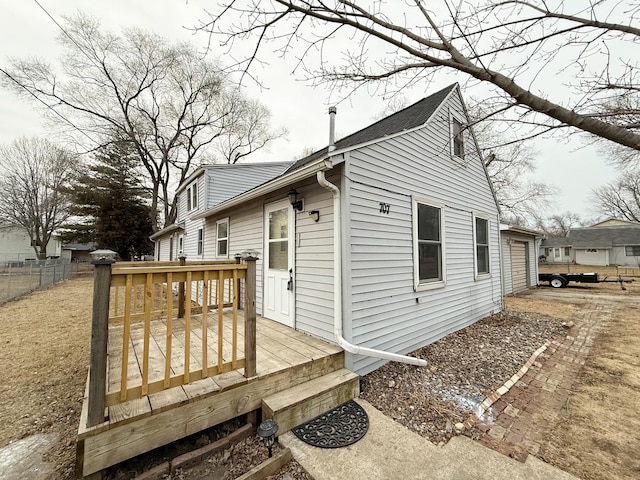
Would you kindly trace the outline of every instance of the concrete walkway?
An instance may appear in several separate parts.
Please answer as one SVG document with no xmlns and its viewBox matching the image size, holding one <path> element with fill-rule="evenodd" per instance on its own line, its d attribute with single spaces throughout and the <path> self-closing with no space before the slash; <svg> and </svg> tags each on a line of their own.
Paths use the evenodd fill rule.
<svg viewBox="0 0 640 480">
<path fill-rule="evenodd" d="M 280 443 L 290 448 L 295 459 L 317 480 L 365 478 L 369 480 L 417 479 L 488 480 L 568 480 L 577 478 L 530 456 L 522 463 L 496 452 L 464 436 L 453 437 L 443 448 L 436 446 L 426 439 L 411 431 L 383 414 L 366 401 L 358 399 L 358 403 L 366 410 L 370 420 L 370 427 L 365 437 L 355 444 L 339 449 L 323 449 L 311 446 L 301 441 L 290 432 L 280 437 Z"/>
</svg>

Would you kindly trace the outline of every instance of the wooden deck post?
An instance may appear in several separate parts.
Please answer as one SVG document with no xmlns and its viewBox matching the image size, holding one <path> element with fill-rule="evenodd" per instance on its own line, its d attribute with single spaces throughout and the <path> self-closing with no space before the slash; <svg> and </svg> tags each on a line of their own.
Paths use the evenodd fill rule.
<svg viewBox="0 0 640 480">
<path fill-rule="evenodd" d="M 111 267 L 115 260 L 115 253 L 107 250 L 96 251 L 92 263 L 94 267 L 94 283 L 93 302 L 90 367 L 89 380 L 87 428 L 103 423 L 105 419 L 104 415 L 105 405 L 106 383 L 107 355 L 108 326 Z"/>
<path fill-rule="evenodd" d="M 247 256 L 244 258 L 247 265 L 245 284 L 245 306 L 244 310 L 245 318 L 245 377 L 249 378 L 256 376 L 256 265 L 257 257 L 251 256 Z"/>
<path fill-rule="evenodd" d="M 185 310 L 185 282 L 180 282 L 178 289 L 178 311 L 177 318 L 184 318 Z M 186 266 L 186 256 L 182 254 L 179 258 L 180 266 Z"/>
</svg>

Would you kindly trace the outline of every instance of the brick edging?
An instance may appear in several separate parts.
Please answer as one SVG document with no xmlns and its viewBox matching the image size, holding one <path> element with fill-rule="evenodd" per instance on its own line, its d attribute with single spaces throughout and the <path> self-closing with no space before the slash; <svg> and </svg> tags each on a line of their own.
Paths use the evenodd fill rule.
<svg viewBox="0 0 640 480">
<path fill-rule="evenodd" d="M 547 340 L 541 347 L 537 349 L 519 370 L 514 375 L 495 391 L 485 398 L 483 402 L 477 406 L 473 414 L 472 413 L 464 423 L 465 428 L 470 428 L 477 420 L 481 419 L 493 404 L 510 390 L 527 372 L 541 354 L 545 352 L 548 347 L 552 344 L 552 340 Z"/>
</svg>

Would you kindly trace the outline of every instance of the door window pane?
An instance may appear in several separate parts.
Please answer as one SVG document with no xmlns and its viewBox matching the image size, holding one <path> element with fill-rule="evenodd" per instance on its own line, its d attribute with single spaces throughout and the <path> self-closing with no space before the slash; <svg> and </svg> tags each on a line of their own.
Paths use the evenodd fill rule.
<svg viewBox="0 0 640 480">
<path fill-rule="evenodd" d="M 280 270 L 288 270 L 288 226 L 289 208 L 283 209 L 269 212 L 269 257 L 268 268 Z"/>
<path fill-rule="evenodd" d="M 269 243 L 269 269 L 286 270 L 288 269 L 288 240 L 282 241 L 275 241 Z"/>
<path fill-rule="evenodd" d="M 280 239 L 288 237 L 288 208 L 280 210 L 269 212 L 269 239 Z"/>
</svg>

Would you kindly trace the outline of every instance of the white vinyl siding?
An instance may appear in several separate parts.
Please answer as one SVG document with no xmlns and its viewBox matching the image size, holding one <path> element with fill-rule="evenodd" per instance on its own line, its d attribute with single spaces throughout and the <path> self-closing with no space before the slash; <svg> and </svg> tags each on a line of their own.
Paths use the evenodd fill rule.
<svg viewBox="0 0 640 480">
<path fill-rule="evenodd" d="M 348 204 L 344 208 L 350 216 L 346 243 L 348 250 L 345 254 L 349 276 L 345 280 L 349 292 L 344 294 L 345 310 L 345 337 L 354 344 L 404 354 L 435 341 L 447 334 L 464 327 L 502 308 L 500 274 L 495 274 L 480 282 L 475 282 L 473 211 L 483 211 L 489 221 L 489 243 L 499 245 L 498 211 L 480 158 L 474 145 L 467 143 L 464 164 L 452 160 L 449 109 L 459 118 L 464 118 L 462 105 L 455 92 L 424 128 L 379 142 L 349 153 L 347 172 Z M 442 288 L 414 292 L 414 249 L 412 219 L 413 197 L 429 198 L 431 205 L 442 205 L 443 247 L 443 273 L 446 283 Z M 382 364 L 381 360 L 363 356 L 348 356 L 348 366 L 365 375 Z M 500 261 L 498 249 L 490 249 L 490 271 L 499 272 Z M 388 214 L 380 212 L 380 201 L 389 204 Z"/>
<path fill-rule="evenodd" d="M 262 299 L 263 295 L 263 277 L 262 270 L 264 254 L 263 253 L 263 206 L 262 202 L 252 202 L 245 207 L 235 209 L 229 216 L 229 241 L 228 246 L 230 257 L 248 251 L 253 251 L 258 252 L 259 259 L 256 263 L 256 310 L 259 315 L 263 313 Z M 211 230 L 215 233 L 215 219 L 212 219 Z M 208 241 L 208 245 L 214 246 L 216 242 Z M 211 239 L 216 237 L 212 234 Z"/>
<path fill-rule="evenodd" d="M 334 304 L 333 299 L 334 287 L 333 254 L 333 202 L 331 193 L 314 183 L 309 187 L 295 187 L 299 193 L 298 198 L 304 198 L 305 211 L 295 213 L 296 229 L 296 244 L 294 270 L 295 283 L 296 329 L 330 341 L 335 341 L 333 335 Z M 319 222 L 315 222 L 309 215 L 310 210 L 318 210 L 320 214 Z M 329 181 L 338 182 L 337 178 L 329 176 Z"/>
</svg>

